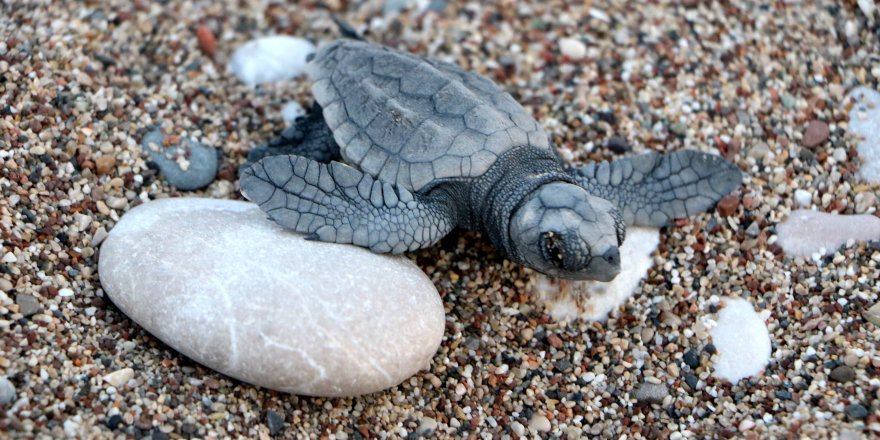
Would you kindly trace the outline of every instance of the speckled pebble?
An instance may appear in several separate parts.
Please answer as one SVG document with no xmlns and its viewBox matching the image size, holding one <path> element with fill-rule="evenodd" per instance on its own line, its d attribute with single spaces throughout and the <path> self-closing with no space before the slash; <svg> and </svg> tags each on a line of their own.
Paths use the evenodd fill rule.
<svg viewBox="0 0 880 440">
<path fill-rule="evenodd" d="M 853 368 L 845 365 L 841 365 L 836 367 L 831 371 L 830 378 L 838 382 L 850 382 L 855 379 L 856 375 Z"/>
<path fill-rule="evenodd" d="M 16 303 L 19 307 L 19 311 L 24 317 L 28 317 L 36 313 L 41 310 L 41 306 L 38 300 L 34 296 L 26 294 L 21 294 L 16 296 Z"/>
<path fill-rule="evenodd" d="M 633 395 L 637 401 L 652 404 L 661 404 L 669 394 L 668 387 L 664 384 L 658 384 L 646 382 L 640 385 Z"/>
</svg>

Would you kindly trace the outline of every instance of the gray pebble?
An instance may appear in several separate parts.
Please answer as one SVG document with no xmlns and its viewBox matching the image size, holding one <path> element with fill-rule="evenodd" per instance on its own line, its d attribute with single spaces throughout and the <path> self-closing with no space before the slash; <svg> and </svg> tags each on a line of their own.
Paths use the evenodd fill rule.
<svg viewBox="0 0 880 440">
<path fill-rule="evenodd" d="M 151 161 L 157 164 L 162 174 L 169 183 L 181 190 L 196 190 L 207 186 L 215 179 L 218 169 L 218 154 L 216 149 L 205 146 L 191 139 L 182 139 L 181 145 L 167 148 L 162 148 L 165 136 L 158 128 L 145 135 L 141 143 L 142 147 L 148 154 Z M 186 170 L 181 169 L 178 163 L 173 157 L 180 149 L 184 151 L 189 164 Z M 150 147 L 151 143 L 159 146 L 158 152 Z"/>
<path fill-rule="evenodd" d="M 0 376 L 0 405 L 6 405 L 12 402 L 15 398 L 16 393 L 15 389 L 13 385 L 6 376 Z"/>
<path fill-rule="evenodd" d="M 645 403 L 654 404 L 662 403 L 666 396 L 669 394 L 666 386 L 662 384 L 643 383 L 633 394 L 637 401 Z"/>
<path fill-rule="evenodd" d="M 267 423 L 270 430 L 270 435 L 274 436 L 278 434 L 282 430 L 284 423 L 283 417 L 273 410 L 269 410 L 267 414 Z"/>
<path fill-rule="evenodd" d="M 838 382 L 849 382 L 856 378 L 855 371 L 850 367 L 845 365 L 841 365 L 833 369 L 830 375 L 832 379 Z"/>
<path fill-rule="evenodd" d="M 748 156 L 757 160 L 762 160 L 768 155 L 770 151 L 769 147 L 766 143 L 762 141 L 757 141 L 751 148 L 748 153 Z"/>
<path fill-rule="evenodd" d="M 673 133 L 679 136 L 683 136 L 686 133 L 687 127 L 684 123 L 678 122 L 673 124 L 668 128 L 673 132 Z"/>
<path fill-rule="evenodd" d="M 473 337 L 469 337 L 465 342 L 464 346 L 470 350 L 476 350 L 480 348 L 481 342 L 480 338 Z"/>
<path fill-rule="evenodd" d="M 760 233 L 760 229 L 759 225 L 755 222 L 752 222 L 748 228 L 747 227 L 746 234 L 747 234 L 752 237 L 757 237 Z"/>
<path fill-rule="evenodd" d="M 16 295 L 16 303 L 19 307 L 19 311 L 24 317 L 28 317 L 33 315 L 40 311 L 41 307 L 39 302 L 36 298 L 31 295 L 24 294 Z"/>
<path fill-rule="evenodd" d="M 848 405 L 845 409 L 845 412 L 848 417 L 852 419 L 865 419 L 868 415 L 868 409 L 864 406 L 857 403 Z"/>
<path fill-rule="evenodd" d="M 866 320 L 877 326 L 880 326 L 880 301 L 879 303 L 875 304 L 867 310 L 863 312 L 863 315 Z M 873 246 L 877 246 L 879 242 L 873 241 L 869 244 L 869 248 Z"/>
<path fill-rule="evenodd" d="M 784 93 L 780 98 L 783 105 L 786 109 L 790 109 L 794 108 L 796 101 L 794 97 L 787 93 Z"/>
</svg>

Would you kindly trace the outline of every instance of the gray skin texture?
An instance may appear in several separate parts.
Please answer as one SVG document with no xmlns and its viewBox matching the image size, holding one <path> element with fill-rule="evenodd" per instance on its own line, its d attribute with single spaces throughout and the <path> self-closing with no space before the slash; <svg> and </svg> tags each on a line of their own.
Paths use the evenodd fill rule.
<svg viewBox="0 0 880 440">
<path fill-rule="evenodd" d="M 553 277 L 610 281 L 620 272 L 619 246 L 624 242 L 626 225 L 663 226 L 674 220 L 708 210 L 722 197 L 741 184 L 741 171 L 718 156 L 687 150 L 664 155 L 649 154 L 566 169 L 539 124 L 515 100 L 488 79 L 443 62 L 358 41 L 340 40 L 320 47 L 308 67 L 316 103 L 311 113 L 275 140 L 252 151 L 240 177 L 241 192 L 282 226 L 307 234 L 308 239 L 358 245 L 382 253 L 399 253 L 430 246 L 456 227 L 481 231 L 512 260 Z"/>
</svg>

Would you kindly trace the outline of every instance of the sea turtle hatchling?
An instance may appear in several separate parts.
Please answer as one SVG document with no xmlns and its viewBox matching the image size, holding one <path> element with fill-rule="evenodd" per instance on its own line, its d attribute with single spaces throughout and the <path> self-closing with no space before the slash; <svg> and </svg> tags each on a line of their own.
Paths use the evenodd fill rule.
<svg viewBox="0 0 880 440">
<path fill-rule="evenodd" d="M 620 272 L 619 247 L 624 240 L 626 225 L 663 226 L 672 220 L 705 211 L 742 183 L 739 169 L 717 156 L 686 150 L 664 155 L 650 154 L 570 168 L 564 166 L 540 124 L 514 99 L 487 78 L 448 63 L 361 41 L 343 39 L 320 46 L 307 66 L 315 102 L 312 112 L 269 144 L 252 150 L 239 179 L 243 196 L 258 204 L 275 222 L 315 240 L 358 245 L 379 253 L 400 253 L 430 246 L 456 227 L 482 231 L 514 261 L 553 277 L 610 281 Z"/>
</svg>

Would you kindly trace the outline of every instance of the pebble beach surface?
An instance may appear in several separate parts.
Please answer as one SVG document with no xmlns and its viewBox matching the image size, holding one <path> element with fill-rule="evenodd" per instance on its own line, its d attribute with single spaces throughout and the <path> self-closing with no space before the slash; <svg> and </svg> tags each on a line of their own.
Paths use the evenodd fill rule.
<svg viewBox="0 0 880 440">
<path fill-rule="evenodd" d="M 376 42 L 448 60 L 493 78 L 536 115 L 568 161 L 576 163 L 647 151 L 689 148 L 719 152 L 747 174 L 742 190 L 720 202 L 717 210 L 663 229 L 652 266 L 633 295 L 604 321 L 556 320 L 538 299 L 536 274 L 507 262 L 476 234 L 453 233 L 433 248 L 409 255 L 437 286 L 446 313 L 444 338 L 428 369 L 388 390 L 356 398 L 306 398 L 257 388 L 220 375 L 180 355 L 135 324 L 108 300 L 98 280 L 99 245 L 123 214 L 146 200 L 184 196 L 238 199 L 236 172 L 250 148 L 284 129 L 286 104 L 311 102 L 308 82 L 298 80 L 250 86 L 228 71 L 235 49 L 260 36 L 284 34 L 321 42 L 339 35 L 327 11 L 308 1 L 300 5 L 257 1 L 107 2 L 5 2 L 0 11 L 0 434 L 14 438 L 323 438 L 490 437 L 767 438 L 860 438 L 880 435 L 880 298 L 880 243 L 846 239 L 844 247 L 807 257 L 786 256 L 776 229 L 795 209 L 876 216 L 878 176 L 865 176 L 859 155 L 876 143 L 848 131 L 850 118 L 874 117 L 873 106 L 855 103 L 848 93 L 859 87 L 877 91 L 880 74 L 878 16 L 872 1 L 728 2 L 456 2 L 345 2 L 329 0 L 322 3 Z M 714 368 L 722 356 L 710 336 L 727 300 L 740 297 L 770 333 L 770 361 L 761 373 L 730 384 Z M 158 127 L 164 136 L 160 147 L 172 149 L 186 141 L 217 150 L 215 181 L 199 191 L 184 191 L 172 186 L 141 146 L 145 136 Z M 188 157 L 176 157 L 180 170 L 190 168 Z"/>
</svg>

